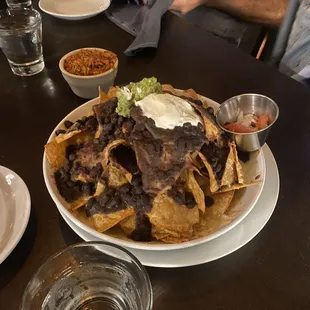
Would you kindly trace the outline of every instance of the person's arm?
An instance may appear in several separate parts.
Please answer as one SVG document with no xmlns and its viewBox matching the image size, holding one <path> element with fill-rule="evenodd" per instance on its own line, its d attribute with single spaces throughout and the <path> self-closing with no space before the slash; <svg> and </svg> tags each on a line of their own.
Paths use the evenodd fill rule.
<svg viewBox="0 0 310 310">
<path fill-rule="evenodd" d="M 172 5 L 170 9 L 178 11 L 184 14 L 201 5 L 204 4 L 208 6 L 216 8 L 230 14 L 253 22 L 265 24 L 270 25 L 279 25 L 281 22 L 285 14 L 287 8 L 288 0 L 175 0 Z"/>
</svg>

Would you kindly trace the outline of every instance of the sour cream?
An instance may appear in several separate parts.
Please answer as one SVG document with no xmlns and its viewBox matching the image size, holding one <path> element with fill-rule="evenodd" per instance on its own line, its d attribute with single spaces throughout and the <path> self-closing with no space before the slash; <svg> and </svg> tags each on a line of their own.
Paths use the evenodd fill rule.
<svg viewBox="0 0 310 310">
<path fill-rule="evenodd" d="M 130 92 L 129 88 L 125 86 L 125 87 L 120 88 L 120 90 L 128 101 L 132 99 L 133 94 Z"/>
<path fill-rule="evenodd" d="M 183 126 L 186 122 L 190 123 L 194 126 L 198 126 L 198 123 L 202 123 L 201 117 L 197 114 L 192 106 L 185 100 L 181 98 L 174 96 L 170 94 L 150 94 L 141 100 L 136 102 L 135 101 L 135 105 L 141 108 L 143 115 L 154 120 L 156 127 L 167 129 L 172 129 L 178 126 Z"/>
</svg>

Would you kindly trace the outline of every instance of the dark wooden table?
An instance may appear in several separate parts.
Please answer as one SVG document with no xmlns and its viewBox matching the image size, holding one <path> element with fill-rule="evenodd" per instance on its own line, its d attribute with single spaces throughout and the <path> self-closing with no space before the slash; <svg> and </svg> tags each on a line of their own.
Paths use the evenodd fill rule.
<svg viewBox="0 0 310 310">
<path fill-rule="evenodd" d="M 206 33 L 171 14 L 167 14 L 163 20 L 163 31 L 157 53 L 147 52 L 135 58 L 126 58 L 122 53 L 133 39 L 102 16 L 83 21 L 69 22 L 56 19 L 43 14 L 44 30 L 44 51 L 46 70 L 39 75 L 29 78 L 20 78 L 12 74 L 4 56 L 0 55 L 0 163 L 17 172 L 27 182 L 32 198 L 32 213 L 26 233 L 14 251 L 0 267 L 0 309 L 17 310 L 27 282 L 42 263 L 55 252 L 80 240 L 62 220 L 45 187 L 42 175 L 42 165 L 43 147 L 51 131 L 62 117 L 84 101 L 73 94 L 63 79 L 58 68 L 58 62 L 62 55 L 76 48 L 94 46 L 108 48 L 119 55 L 119 70 L 116 83 L 121 84 L 155 75 L 162 83 L 170 83 L 179 88 L 193 87 L 197 92 L 219 101 L 239 93 L 258 92 L 274 98 L 280 105 L 280 118 L 272 131 L 268 142 L 277 160 L 281 179 L 281 191 L 276 211 L 262 232 L 243 248 L 226 257 L 211 263 L 189 268 L 175 269 L 164 269 L 148 268 L 154 291 L 154 309 L 162 310 L 215 309 L 310 309 L 310 178 L 310 90 L 269 68 L 223 41 Z"/>
</svg>

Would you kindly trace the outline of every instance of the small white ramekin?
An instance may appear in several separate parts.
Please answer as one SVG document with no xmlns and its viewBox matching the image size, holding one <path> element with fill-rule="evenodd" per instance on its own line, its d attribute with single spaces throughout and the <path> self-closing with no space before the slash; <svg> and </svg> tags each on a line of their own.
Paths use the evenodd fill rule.
<svg viewBox="0 0 310 310">
<path fill-rule="evenodd" d="M 114 67 L 107 71 L 101 74 L 96 75 L 86 76 L 75 75 L 68 72 L 64 69 L 64 62 L 67 57 L 81 50 L 89 50 L 108 51 L 100 48 L 81 48 L 83 49 L 78 49 L 70 52 L 65 55 L 60 59 L 59 63 L 59 67 L 61 71 L 64 78 L 69 85 L 71 89 L 77 96 L 88 99 L 94 98 L 98 96 L 98 89 L 99 85 L 104 92 L 108 92 L 109 88 L 113 86 L 114 82 L 118 69 L 118 58 L 114 66 Z"/>
</svg>

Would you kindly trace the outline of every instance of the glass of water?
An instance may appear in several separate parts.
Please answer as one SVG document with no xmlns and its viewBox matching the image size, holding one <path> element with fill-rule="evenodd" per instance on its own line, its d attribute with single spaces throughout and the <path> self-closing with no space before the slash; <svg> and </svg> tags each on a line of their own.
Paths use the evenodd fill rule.
<svg viewBox="0 0 310 310">
<path fill-rule="evenodd" d="M 31 6 L 32 2 L 31 0 L 6 0 L 7 5 L 11 8 L 14 8 L 27 7 Z"/>
<path fill-rule="evenodd" d="M 46 261 L 37 272 L 30 281 L 25 290 L 20 309 L 23 310 L 32 310 L 36 309 L 49 310 L 95 310 L 99 309 L 112 310 L 151 310 L 153 301 L 151 284 L 148 276 L 144 268 L 136 258 L 126 250 L 112 244 L 101 242 L 87 242 L 71 246 L 55 255 Z"/>
<path fill-rule="evenodd" d="M 8 9 L 0 11 L 0 46 L 8 61 L 13 72 L 18 75 L 24 76 L 28 76 L 36 74 L 40 72 L 44 69 L 44 65 L 42 45 L 42 24 L 41 17 L 38 11 L 30 8 L 23 8 L 19 9 Z"/>
</svg>

